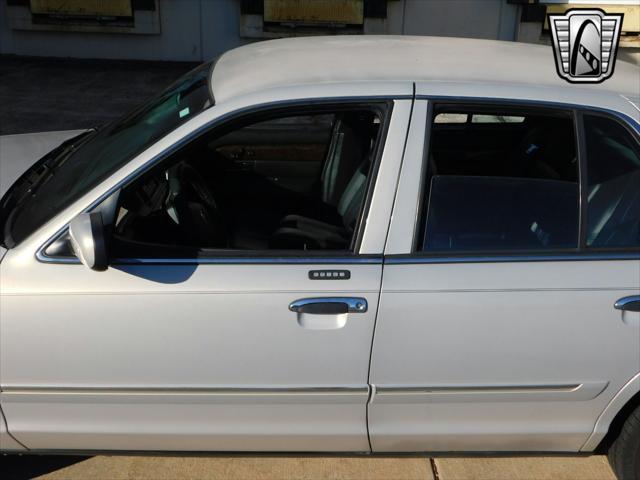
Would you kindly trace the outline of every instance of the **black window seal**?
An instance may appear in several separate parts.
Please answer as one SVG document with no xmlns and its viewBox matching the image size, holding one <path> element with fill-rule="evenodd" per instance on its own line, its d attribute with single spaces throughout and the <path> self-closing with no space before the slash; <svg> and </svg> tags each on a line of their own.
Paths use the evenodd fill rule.
<svg viewBox="0 0 640 480">
<path fill-rule="evenodd" d="M 579 175 L 579 242 L 578 246 L 580 250 L 584 250 L 586 246 L 587 225 L 588 219 L 587 215 L 588 201 L 588 156 L 586 144 L 586 137 L 584 127 L 584 120 L 582 111 L 574 110 L 574 124 L 577 147 Z"/>
<path fill-rule="evenodd" d="M 422 221 L 424 210 L 428 203 L 425 198 L 424 194 L 429 173 L 430 163 L 432 129 L 435 122 L 435 113 L 434 102 L 427 102 L 427 120 L 425 124 L 426 131 L 424 136 L 423 153 L 423 158 L 421 171 L 421 175 L 418 193 L 417 214 L 415 220 L 419 225 L 414 225 L 411 247 L 411 252 L 417 252 L 418 244 L 424 236 L 426 227 L 426 223 Z"/>
</svg>

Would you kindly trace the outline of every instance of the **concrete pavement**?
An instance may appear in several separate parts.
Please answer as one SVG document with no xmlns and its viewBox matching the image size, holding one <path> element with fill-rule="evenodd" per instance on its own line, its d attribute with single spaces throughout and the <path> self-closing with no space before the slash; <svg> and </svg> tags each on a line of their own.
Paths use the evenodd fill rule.
<svg viewBox="0 0 640 480">
<path fill-rule="evenodd" d="M 377 457 L 355 456 L 350 457 L 254 456 L 175 457 L 121 456 L 73 457 L 40 456 L 3 457 L 0 470 L 3 480 L 22 480 L 33 478 L 48 480 L 83 480 L 87 479 L 124 480 L 204 479 L 213 480 L 276 480 L 291 479 L 324 480 L 616 480 L 604 456 L 582 457 L 463 458 L 391 457 Z"/>
</svg>

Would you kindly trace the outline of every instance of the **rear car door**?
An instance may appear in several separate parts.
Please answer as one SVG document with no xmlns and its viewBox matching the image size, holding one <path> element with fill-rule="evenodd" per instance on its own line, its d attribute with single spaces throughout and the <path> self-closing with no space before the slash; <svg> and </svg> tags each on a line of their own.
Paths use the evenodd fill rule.
<svg viewBox="0 0 640 480">
<path fill-rule="evenodd" d="M 39 250 L 72 217 L 103 196 L 127 179 L 127 172 L 119 173 L 100 186 L 95 198 L 78 202 L 67 216 L 51 223 L 6 254 L 0 266 L 2 287 L 0 368 L 2 408 L 12 435 L 30 449 L 92 450 L 291 451 L 369 451 L 365 410 L 369 395 L 367 375 L 382 272 L 382 254 L 411 108 L 411 100 L 387 100 L 378 130 L 377 149 L 367 174 L 366 195 L 358 215 L 357 241 L 340 252 L 211 250 L 192 257 L 173 256 L 149 242 L 138 257 L 115 257 L 105 272 L 90 271 L 73 258 Z M 183 126 L 163 148 L 154 147 L 155 152 L 174 152 L 175 137 L 232 115 L 233 105 L 217 107 Z M 135 161 L 140 163 L 161 161 L 172 154 Z M 156 244 L 166 240 L 158 234 Z"/>
<path fill-rule="evenodd" d="M 640 237 L 640 150 L 637 129 L 621 118 L 580 109 L 484 102 L 476 103 L 417 100 L 414 110 L 427 118 L 426 141 L 412 123 L 385 254 L 385 268 L 369 378 L 374 392 L 369 408 L 370 435 L 373 451 L 579 451 L 588 439 L 601 412 L 622 387 L 640 371 Z M 482 158 L 483 164 L 472 163 L 469 156 L 438 155 L 447 148 L 436 120 L 439 113 L 523 117 L 520 141 Z M 459 128 L 458 146 L 468 142 L 464 128 Z M 499 138 L 502 123 L 493 125 Z M 441 152 L 428 149 L 435 144 L 441 147 Z"/>
</svg>

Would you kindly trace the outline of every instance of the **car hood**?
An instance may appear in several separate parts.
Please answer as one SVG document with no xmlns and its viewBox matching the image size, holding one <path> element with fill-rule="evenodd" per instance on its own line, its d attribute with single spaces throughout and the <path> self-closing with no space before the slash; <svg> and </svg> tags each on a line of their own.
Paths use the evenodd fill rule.
<svg viewBox="0 0 640 480">
<path fill-rule="evenodd" d="M 18 178 L 23 173 L 38 160 L 66 140 L 78 135 L 87 130 L 70 130 L 66 131 L 59 131 L 0 136 L 0 197 L 4 196 L 8 189 Z"/>
<path fill-rule="evenodd" d="M 4 196 L 10 187 L 26 170 L 38 160 L 66 140 L 78 135 L 87 130 L 68 130 L 66 131 L 59 131 L 0 136 L 0 199 Z M 1 246 L 0 248 L 0 261 L 6 252 Z"/>
</svg>

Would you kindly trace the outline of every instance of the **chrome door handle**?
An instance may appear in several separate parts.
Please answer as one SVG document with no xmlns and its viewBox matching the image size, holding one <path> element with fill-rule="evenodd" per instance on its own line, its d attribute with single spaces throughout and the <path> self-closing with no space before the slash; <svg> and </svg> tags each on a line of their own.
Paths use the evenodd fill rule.
<svg viewBox="0 0 640 480">
<path fill-rule="evenodd" d="M 367 311 L 368 305 L 366 299 L 357 297 L 324 297 L 322 298 L 307 298 L 296 300 L 289 305 L 289 310 L 298 313 L 302 313 L 324 315 L 335 315 L 349 313 L 363 313 Z"/>
<path fill-rule="evenodd" d="M 614 308 L 618 310 L 636 312 L 640 312 L 640 295 L 634 295 L 619 299 L 614 305 Z"/>
</svg>

